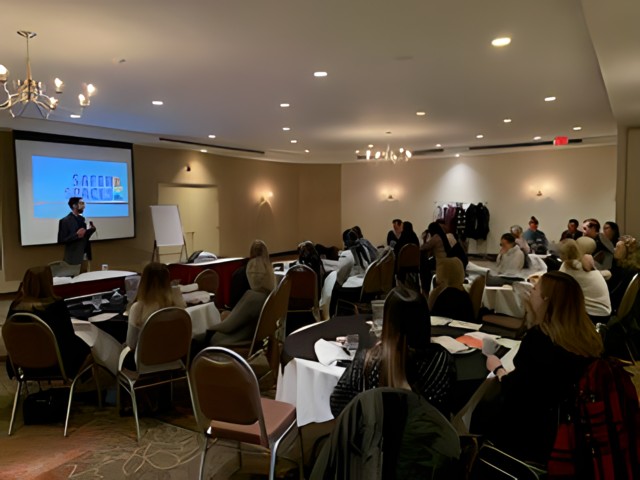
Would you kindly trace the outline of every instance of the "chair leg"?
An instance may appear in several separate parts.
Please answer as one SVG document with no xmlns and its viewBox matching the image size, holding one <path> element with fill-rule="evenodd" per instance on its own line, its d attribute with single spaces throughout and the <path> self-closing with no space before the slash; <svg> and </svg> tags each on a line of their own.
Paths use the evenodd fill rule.
<svg viewBox="0 0 640 480">
<path fill-rule="evenodd" d="M 299 427 L 297 427 L 297 430 L 300 447 L 300 451 L 299 472 L 299 476 L 300 480 L 304 480 L 304 453 L 303 444 L 302 433 Z"/>
<path fill-rule="evenodd" d="M 201 456 L 199 474 L 199 479 L 202 480 L 204 479 L 204 471 L 207 449 L 208 451 L 208 439 L 205 430 L 204 438 L 204 442 L 201 454 Z"/>
<path fill-rule="evenodd" d="M 67 409 L 65 422 L 64 433 L 65 438 L 67 435 L 68 424 L 70 415 L 70 411 L 73 395 L 73 394 L 77 379 L 79 378 L 79 375 L 74 378 L 74 379 L 70 386 L 69 393 Z"/>
<path fill-rule="evenodd" d="M 101 388 L 99 380 L 99 369 L 97 365 L 98 364 L 94 364 L 92 368 L 92 371 L 96 385 L 98 397 L 98 405 L 101 410 L 102 408 L 102 397 Z"/>
<path fill-rule="evenodd" d="M 269 480 L 275 480 L 275 471 L 277 460 L 277 451 L 281 441 L 286 437 L 291 430 L 294 425 L 296 425 L 295 420 L 280 437 L 271 445 L 270 450 L 271 458 L 270 456 L 270 461 Z"/>
<path fill-rule="evenodd" d="M 15 394 L 11 417 L 9 426 L 8 435 L 9 437 L 12 433 L 12 429 L 14 421 L 17 408 L 17 406 L 21 392 L 22 386 L 22 382 L 18 381 L 18 385 L 16 390 L 16 394 Z"/>
<path fill-rule="evenodd" d="M 194 417 L 198 426 L 200 425 L 199 420 L 199 416 L 197 407 L 193 390 L 188 371 L 186 377 L 187 380 L 190 397 L 192 407 L 194 415 Z"/>
<path fill-rule="evenodd" d="M 129 392 L 132 400 L 132 407 L 136 424 L 137 440 L 139 442 L 141 437 L 140 433 L 140 429 L 139 422 L 137 406 L 135 389 L 131 385 L 131 391 Z"/>
</svg>

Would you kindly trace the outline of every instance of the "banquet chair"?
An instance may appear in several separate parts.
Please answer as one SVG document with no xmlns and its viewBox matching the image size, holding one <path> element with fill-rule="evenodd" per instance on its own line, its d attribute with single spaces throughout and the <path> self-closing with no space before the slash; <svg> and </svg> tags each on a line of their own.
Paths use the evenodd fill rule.
<svg viewBox="0 0 640 480">
<path fill-rule="evenodd" d="M 381 290 L 383 295 L 386 295 L 394 287 L 395 275 L 395 255 L 393 249 L 387 247 L 383 253 L 379 256 L 378 261 L 380 270 Z"/>
<path fill-rule="evenodd" d="M 190 370 L 190 375 L 194 384 L 198 425 L 204 436 L 203 448 L 201 455 L 199 478 L 204 479 L 206 452 L 219 440 L 228 440 L 237 442 L 240 449 L 242 443 L 257 445 L 268 449 L 270 456 L 269 479 L 274 480 L 278 449 L 282 439 L 296 426 L 296 408 L 291 404 L 261 397 L 257 378 L 247 361 L 234 351 L 220 347 L 207 347 L 196 356 Z M 302 439 L 298 431 L 300 450 L 299 475 L 303 479 L 302 454 Z"/>
<path fill-rule="evenodd" d="M 309 267 L 305 265 L 299 264 L 292 267 L 287 271 L 286 276 L 290 279 L 291 289 L 289 298 L 287 316 L 285 326 L 285 336 L 300 327 L 320 320 L 320 316 L 316 273 Z"/>
<path fill-rule="evenodd" d="M 640 335 L 639 331 L 640 319 L 637 314 L 640 309 L 633 306 L 640 300 L 640 274 L 636 274 L 629 283 L 622 299 L 616 315 L 611 318 L 607 324 L 597 323 L 596 328 L 602 337 L 605 345 L 605 350 L 609 355 L 627 359 L 634 363 L 640 355 Z"/>
<path fill-rule="evenodd" d="M 418 245 L 412 244 L 405 244 L 400 250 L 397 258 L 396 273 L 401 282 L 411 285 L 419 291 L 420 280 L 419 276 L 420 270 L 420 249 Z"/>
<path fill-rule="evenodd" d="M 484 290 L 486 283 L 485 275 L 480 275 L 472 282 L 470 287 L 469 294 L 471 299 L 475 321 L 479 319 L 480 311 L 482 304 L 482 299 Z"/>
<path fill-rule="evenodd" d="M 14 400 L 8 434 L 11 435 L 17 407 L 23 386 L 28 390 L 28 381 L 41 382 L 61 381 L 69 390 L 64 430 L 64 435 L 66 438 L 71 405 L 74 391 L 77 381 L 86 372 L 92 369 L 97 388 L 99 405 L 101 407 L 101 395 L 97 369 L 92 356 L 88 355 L 83 364 L 75 371 L 67 371 L 64 366 L 58 344 L 55 335 L 50 327 L 37 316 L 30 313 L 16 313 L 7 319 L 2 328 L 2 336 L 7 350 L 8 356 L 16 376 L 18 383 Z"/>
<path fill-rule="evenodd" d="M 191 318 L 185 310 L 177 307 L 169 307 L 153 312 L 141 328 L 137 345 L 135 351 L 135 370 L 131 370 L 122 365 L 126 354 L 130 351 L 127 346 L 121 354 L 118 374 L 117 378 L 119 385 L 123 387 L 131 397 L 138 442 L 140 439 L 140 430 L 136 397 L 136 391 L 154 386 L 168 383 L 172 385 L 174 381 L 186 379 L 188 383 L 189 391 L 193 407 L 193 394 L 188 373 L 189 354 L 192 336 Z M 120 387 L 117 391 L 118 408 L 120 404 Z"/>
<path fill-rule="evenodd" d="M 208 269 L 200 272 L 195 278 L 194 282 L 198 285 L 198 289 L 202 291 L 209 292 L 211 296 L 215 296 L 219 286 L 219 276 L 217 272 L 213 270 Z"/>
<path fill-rule="evenodd" d="M 272 372 L 277 372 L 280 359 L 280 341 L 284 335 L 278 333 L 284 330 L 283 321 L 286 317 L 289 303 L 289 298 L 292 286 L 290 277 L 285 276 L 279 284 L 268 296 L 262 308 L 252 341 L 246 345 L 229 346 L 229 348 L 239 354 L 249 362 L 261 381 Z M 267 361 L 267 370 L 260 364 L 259 359 L 263 354 Z"/>
</svg>

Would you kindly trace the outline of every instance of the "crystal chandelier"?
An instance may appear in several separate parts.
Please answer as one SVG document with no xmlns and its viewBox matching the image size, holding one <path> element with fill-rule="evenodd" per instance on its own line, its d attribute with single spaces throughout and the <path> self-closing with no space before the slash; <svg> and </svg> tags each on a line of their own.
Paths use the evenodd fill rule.
<svg viewBox="0 0 640 480">
<path fill-rule="evenodd" d="M 33 79 L 31 71 L 29 49 L 29 40 L 35 37 L 38 34 L 28 31 L 18 31 L 17 33 L 26 39 L 27 47 L 26 72 L 26 79 L 14 81 L 14 88 L 15 92 L 11 94 L 7 87 L 7 81 L 9 74 L 8 70 L 5 66 L 0 64 L 0 85 L 3 87 L 0 90 L 0 110 L 8 110 L 14 118 L 22 115 L 25 111 L 29 104 L 34 104 L 42 117 L 46 119 L 50 114 L 58 105 L 58 99 L 52 96 L 45 95 L 46 89 L 42 83 Z M 83 86 L 83 92 L 78 95 L 79 103 L 82 109 L 90 105 L 90 97 L 95 91 L 95 87 L 91 84 L 87 84 Z M 55 91 L 58 94 L 62 94 L 64 87 L 64 82 L 58 78 L 54 79 Z"/>
<path fill-rule="evenodd" d="M 401 162 L 406 162 L 412 157 L 412 153 L 408 150 L 403 147 L 400 147 L 397 152 L 391 148 L 389 144 L 387 144 L 386 150 L 380 150 L 372 151 L 371 148 L 367 149 L 365 153 L 365 158 L 368 162 L 372 157 L 376 160 L 390 161 L 394 164 Z"/>
</svg>

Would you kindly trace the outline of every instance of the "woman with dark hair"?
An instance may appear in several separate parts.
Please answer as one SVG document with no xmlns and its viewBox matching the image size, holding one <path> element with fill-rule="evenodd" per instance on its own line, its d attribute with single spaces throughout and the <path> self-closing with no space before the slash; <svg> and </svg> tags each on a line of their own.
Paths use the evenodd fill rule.
<svg viewBox="0 0 640 480">
<path fill-rule="evenodd" d="M 55 295 L 53 289 L 53 276 L 49 266 L 31 267 L 26 271 L 19 289 L 18 296 L 10 305 L 7 318 L 16 313 L 31 313 L 43 320 L 52 330 L 56 338 L 66 373 L 71 376 L 75 375 L 82 364 L 90 353 L 90 347 L 79 337 L 75 335 L 70 316 L 64 301 Z M 9 378 L 13 377 L 14 373 L 9 360 L 6 364 Z"/>
<path fill-rule="evenodd" d="M 535 286 L 527 303 L 527 323 L 529 328 L 514 359 L 515 368 L 511 373 L 505 370 L 499 358 L 494 355 L 487 355 L 487 369 L 495 374 L 500 382 L 500 395 L 489 404 L 480 405 L 476 411 L 471 429 L 473 433 L 482 433 L 499 447 L 521 458 L 545 464 L 549 456 L 555 437 L 558 420 L 558 408 L 564 400 L 570 398 L 574 387 L 590 362 L 601 355 L 603 351 L 602 340 L 587 315 L 583 293 L 577 281 L 565 273 L 553 271 L 542 276 Z"/>
<path fill-rule="evenodd" d="M 358 240 L 357 234 L 353 230 L 349 229 L 343 232 L 344 249 L 340 254 L 339 261 L 334 284 L 332 291 L 330 305 L 330 315 L 335 315 L 337 304 L 339 299 L 354 302 L 359 300 L 360 294 L 365 272 L 370 262 L 368 254 L 365 248 Z"/>
<path fill-rule="evenodd" d="M 623 235 L 619 239 L 615 246 L 614 253 L 614 261 L 611 270 L 611 277 L 607 282 L 610 295 L 612 311 L 616 313 L 629 284 L 635 275 L 640 272 L 640 251 L 636 238 L 628 235 Z"/>
<path fill-rule="evenodd" d="M 444 230 L 440 224 L 436 222 L 431 222 L 427 229 L 428 236 L 424 239 L 424 243 L 422 244 L 421 249 L 426 251 L 429 256 L 433 257 L 437 260 L 439 258 L 445 258 L 451 256 L 452 247 Z"/>
<path fill-rule="evenodd" d="M 384 306 L 384 317 L 381 341 L 371 349 L 358 351 L 355 357 L 338 382 L 331 397 L 331 409 L 334 416 L 338 416 L 343 409 L 356 395 L 364 390 L 385 386 L 396 388 L 410 389 L 420 394 L 448 417 L 451 394 L 456 375 L 452 357 L 443 347 L 430 343 L 430 315 L 425 296 L 398 286 L 387 295 Z"/>
<path fill-rule="evenodd" d="M 410 244 L 420 245 L 417 235 L 414 230 L 411 222 L 405 221 L 402 225 L 402 231 L 397 241 L 394 246 L 394 252 L 397 258 L 399 253 L 403 246 Z"/>
<path fill-rule="evenodd" d="M 310 267 L 316 275 L 318 287 L 318 297 L 320 299 L 322 287 L 324 282 L 325 272 L 322 260 L 315 247 L 311 241 L 306 241 L 298 244 L 298 252 L 299 254 L 298 263 Z"/>
<path fill-rule="evenodd" d="M 620 238 L 620 234 L 619 227 L 617 223 L 612 221 L 606 221 L 603 226 L 603 233 L 610 241 L 615 247 Z"/>
</svg>

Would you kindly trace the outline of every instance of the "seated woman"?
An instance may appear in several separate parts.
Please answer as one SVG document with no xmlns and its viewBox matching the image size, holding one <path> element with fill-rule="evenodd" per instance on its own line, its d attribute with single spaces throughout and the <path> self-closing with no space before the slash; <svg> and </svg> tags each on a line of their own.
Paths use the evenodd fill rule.
<svg viewBox="0 0 640 480">
<path fill-rule="evenodd" d="M 366 249 L 359 243 L 357 235 L 353 230 L 349 229 L 343 232 L 343 240 L 345 249 L 340 253 L 339 262 L 334 284 L 331 295 L 330 308 L 330 315 L 335 315 L 339 298 L 353 303 L 359 300 L 360 294 L 365 272 L 370 262 Z"/>
<path fill-rule="evenodd" d="M 611 313 L 611 304 L 607 285 L 602 275 L 598 270 L 593 269 L 586 271 L 583 265 L 583 255 L 580 250 L 576 241 L 571 239 L 564 239 L 560 244 L 560 257 L 563 262 L 559 270 L 575 278 L 580 286 L 584 295 L 586 311 L 589 316 L 594 323 L 607 323 Z"/>
<path fill-rule="evenodd" d="M 610 295 L 612 311 L 616 312 L 627 288 L 629 284 L 635 275 L 640 272 L 640 251 L 637 240 L 633 237 L 628 235 L 623 235 L 616 244 L 614 252 L 614 262 L 611 271 L 611 277 L 607 282 Z"/>
<path fill-rule="evenodd" d="M 620 238 L 620 234 L 619 227 L 617 223 L 613 221 L 606 221 L 603 226 L 603 234 L 611 243 L 615 247 Z"/>
<path fill-rule="evenodd" d="M 268 251 L 265 244 L 260 240 L 255 240 L 252 244 L 250 248 L 249 256 L 246 263 L 233 272 L 231 279 L 230 290 L 230 299 L 227 309 L 232 309 L 237 304 L 244 294 L 247 291 L 251 289 L 247 276 L 247 265 L 250 260 L 257 257 L 266 255 L 266 260 L 270 262 Z"/>
<path fill-rule="evenodd" d="M 394 245 L 394 252 L 397 258 L 399 253 L 403 246 L 410 244 L 419 245 L 419 240 L 414 230 L 411 222 L 405 221 L 402 225 L 402 231 L 399 238 Z"/>
<path fill-rule="evenodd" d="M 298 263 L 310 267 L 316 275 L 318 286 L 318 296 L 320 299 L 323 283 L 324 285 L 325 272 L 322 260 L 315 247 L 311 241 L 306 241 L 298 244 Z"/>
<path fill-rule="evenodd" d="M 90 347 L 79 337 L 75 335 L 70 316 L 64 301 L 55 296 L 53 289 L 53 276 L 49 266 L 29 268 L 25 273 L 16 298 L 10 305 L 7 318 L 16 313 L 31 313 L 43 320 L 52 330 L 56 338 L 65 370 L 67 375 L 74 376 L 90 353 Z M 10 361 L 6 361 L 6 365 L 9 378 L 13 378 L 14 374 Z"/>
<path fill-rule="evenodd" d="M 515 236 L 509 233 L 506 233 L 502 235 L 500 242 L 500 250 L 496 260 L 497 272 L 499 275 L 503 275 L 511 277 L 522 277 L 522 271 L 526 265 L 526 255 L 517 244 Z"/>
<path fill-rule="evenodd" d="M 257 255 L 247 263 L 246 273 L 251 290 L 246 291 L 234 308 L 221 322 L 208 331 L 214 335 L 210 338 L 209 345 L 230 347 L 237 346 L 246 346 L 253 338 L 262 308 L 268 296 L 276 285 L 275 276 L 266 244 L 260 240 L 255 240 L 251 248 Z"/>
<path fill-rule="evenodd" d="M 337 416 L 356 395 L 364 390 L 385 386 L 408 389 L 420 394 L 448 417 L 451 394 L 456 375 L 452 357 L 443 347 L 430 343 L 430 317 L 426 299 L 416 292 L 397 287 L 387 295 L 384 306 L 384 318 L 381 341 L 371 349 L 358 351 L 353 361 L 343 374 L 335 388 L 330 400 L 332 415 Z"/>
<path fill-rule="evenodd" d="M 494 355 L 488 355 L 486 365 L 500 380 L 500 394 L 489 403 L 480 404 L 474 414 L 471 429 L 473 433 L 483 434 L 500 448 L 524 460 L 532 460 L 545 465 L 552 448 L 557 428 L 559 407 L 564 400 L 571 397 L 574 386 L 583 374 L 587 365 L 603 353 L 603 344 L 585 310 L 582 291 L 577 281 L 565 273 L 554 271 L 542 276 L 534 288 L 527 303 L 528 312 L 527 316 L 528 330 L 514 359 L 515 369 L 509 373 L 502 367 L 500 359 Z"/>
<path fill-rule="evenodd" d="M 126 344 L 133 352 L 136 348 L 141 328 L 150 316 L 155 312 L 161 309 L 174 306 L 182 308 L 186 307 L 179 288 L 171 286 L 170 273 L 167 266 L 153 261 L 144 268 L 140 281 L 136 297 L 129 311 Z M 131 352 L 125 361 L 128 368 L 135 368 Z"/>
<path fill-rule="evenodd" d="M 433 316 L 440 316 L 470 322 L 474 322 L 473 306 L 469 295 L 463 286 L 465 275 L 464 269 L 462 263 L 459 259 L 455 258 L 446 258 L 438 260 L 436 268 L 436 286 L 430 293 L 428 299 L 428 305 Z"/>
<path fill-rule="evenodd" d="M 514 225 L 510 227 L 510 233 L 514 236 L 516 245 L 519 246 L 523 253 L 528 254 L 530 253 L 530 249 L 529 245 L 522 235 L 524 231 L 520 225 Z"/>
</svg>

